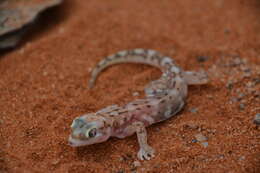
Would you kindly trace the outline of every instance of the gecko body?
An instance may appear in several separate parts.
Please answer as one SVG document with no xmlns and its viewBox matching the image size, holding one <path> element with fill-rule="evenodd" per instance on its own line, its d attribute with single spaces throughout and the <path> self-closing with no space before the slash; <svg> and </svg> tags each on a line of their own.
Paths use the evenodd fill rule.
<svg viewBox="0 0 260 173">
<path fill-rule="evenodd" d="M 102 60 L 101 60 L 93 70 L 89 82 L 89 88 L 93 87 L 98 76 L 106 68 L 113 65 L 123 63 L 136 63 L 147 64 L 159 68 L 162 72 L 162 76 L 158 79 L 148 84 L 145 88 L 145 98 L 133 101 L 123 106 L 116 105 L 112 105 L 100 110 L 95 113 L 89 113 L 81 116 L 74 119 L 71 127 L 72 131 L 69 140 L 69 144 L 74 147 L 83 146 L 106 141 L 110 137 L 114 137 L 123 138 L 136 133 L 140 147 L 138 154 L 138 158 L 142 160 L 148 160 L 156 154 L 154 150 L 147 142 L 147 136 L 146 127 L 150 125 L 170 118 L 178 113 L 184 106 L 188 90 L 188 85 L 197 84 L 205 84 L 208 82 L 208 78 L 205 72 L 198 72 L 184 71 L 179 67 L 175 63 L 170 57 L 165 56 L 158 52 L 153 50 L 137 49 L 131 50 L 121 51 Z"/>
</svg>

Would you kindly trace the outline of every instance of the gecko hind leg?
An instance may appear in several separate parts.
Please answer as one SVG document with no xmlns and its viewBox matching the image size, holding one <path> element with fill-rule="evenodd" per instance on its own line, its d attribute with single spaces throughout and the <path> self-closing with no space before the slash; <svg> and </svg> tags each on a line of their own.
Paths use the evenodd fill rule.
<svg viewBox="0 0 260 173">
<path fill-rule="evenodd" d="M 167 84 L 166 83 L 165 79 L 160 78 L 160 79 L 150 82 L 147 86 L 146 84 L 145 91 L 145 93 L 147 97 L 156 97 L 165 96 L 168 92 Z"/>
<path fill-rule="evenodd" d="M 204 71 L 195 72 L 193 71 L 186 71 L 182 73 L 183 77 L 189 86 L 190 85 L 198 85 L 205 84 L 209 82 L 209 79 L 207 73 Z"/>
</svg>

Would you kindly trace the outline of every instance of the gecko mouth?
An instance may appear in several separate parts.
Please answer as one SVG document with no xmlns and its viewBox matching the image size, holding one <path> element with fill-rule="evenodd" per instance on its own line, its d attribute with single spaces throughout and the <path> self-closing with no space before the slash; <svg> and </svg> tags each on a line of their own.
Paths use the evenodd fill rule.
<svg viewBox="0 0 260 173">
<path fill-rule="evenodd" d="M 86 145 L 90 145 L 88 143 L 90 142 L 86 141 L 85 141 L 72 138 L 72 136 L 70 136 L 68 142 L 69 145 L 73 147 L 77 147 Z"/>
<path fill-rule="evenodd" d="M 74 138 L 70 135 L 68 142 L 70 146 L 75 147 L 77 147 L 89 145 L 102 142 L 106 141 L 109 137 L 109 135 L 97 136 L 96 137 L 91 139 L 89 138 L 85 140 L 80 139 L 82 140 L 76 139 Z"/>
</svg>

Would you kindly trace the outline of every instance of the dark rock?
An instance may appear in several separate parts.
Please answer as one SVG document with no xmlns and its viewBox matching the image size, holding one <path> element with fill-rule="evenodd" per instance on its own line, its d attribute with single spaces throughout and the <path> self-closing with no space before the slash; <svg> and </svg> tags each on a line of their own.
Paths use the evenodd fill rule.
<svg viewBox="0 0 260 173">
<path fill-rule="evenodd" d="M 200 62 L 204 62 L 208 60 L 210 58 L 207 56 L 197 56 L 197 61 Z"/>
<path fill-rule="evenodd" d="M 59 4 L 64 0 L 47 0 L 43 1 L 31 0 L 7 0 L 9 1 L 4 1 L 0 3 L 0 49 L 10 48 L 15 46 L 20 40 L 23 34 L 26 30 L 26 26 L 27 26 L 33 22 L 37 17 L 39 13 L 40 13 L 46 9 Z"/>
<path fill-rule="evenodd" d="M 255 116 L 254 121 L 253 121 L 256 125 L 260 125 L 260 113 L 257 113 Z"/>
<path fill-rule="evenodd" d="M 240 105 L 239 103 L 239 108 L 240 110 L 244 110 L 245 108 L 245 104 L 241 103 Z"/>
</svg>

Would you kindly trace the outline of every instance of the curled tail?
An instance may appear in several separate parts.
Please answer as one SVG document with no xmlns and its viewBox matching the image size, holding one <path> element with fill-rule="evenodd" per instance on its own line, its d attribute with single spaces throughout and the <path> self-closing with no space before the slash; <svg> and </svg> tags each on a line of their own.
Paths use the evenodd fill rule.
<svg viewBox="0 0 260 173">
<path fill-rule="evenodd" d="M 170 57 L 164 56 L 158 52 L 154 50 L 138 49 L 132 49 L 134 50 L 129 50 L 121 51 L 115 54 L 111 55 L 100 61 L 97 65 L 93 70 L 89 81 L 89 88 L 93 87 L 98 76 L 100 72 L 107 68 L 107 67 L 111 66 L 115 64 L 126 63 L 138 63 L 150 65 L 159 68 L 163 72 L 166 66 L 170 67 L 175 65 L 173 61 Z"/>
</svg>

